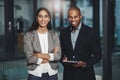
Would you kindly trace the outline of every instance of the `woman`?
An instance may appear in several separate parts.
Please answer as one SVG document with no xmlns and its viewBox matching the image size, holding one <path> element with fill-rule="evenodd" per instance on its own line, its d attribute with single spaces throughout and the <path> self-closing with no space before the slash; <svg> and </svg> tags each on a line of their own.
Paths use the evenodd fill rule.
<svg viewBox="0 0 120 80">
<path fill-rule="evenodd" d="M 30 31 L 25 34 L 24 39 L 24 47 L 27 59 L 27 63 L 28 75 L 29 73 L 28 78 L 28 80 L 57 80 L 58 64 L 59 59 L 60 61 L 61 55 L 61 50 L 60 45 L 59 38 L 56 32 L 49 30 L 50 29 L 49 27 L 50 19 L 50 15 L 49 11 L 45 8 L 39 8 L 37 12 L 33 23 L 30 29 Z"/>
</svg>

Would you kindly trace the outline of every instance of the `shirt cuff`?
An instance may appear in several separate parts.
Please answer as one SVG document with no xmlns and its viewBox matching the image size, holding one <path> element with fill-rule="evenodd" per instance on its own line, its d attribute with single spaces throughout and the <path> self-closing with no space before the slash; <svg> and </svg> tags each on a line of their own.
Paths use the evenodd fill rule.
<svg viewBox="0 0 120 80">
<path fill-rule="evenodd" d="M 38 64 L 40 65 L 42 61 L 41 57 L 40 59 L 39 57 L 37 63 Z"/>
<path fill-rule="evenodd" d="M 51 61 L 55 60 L 54 59 L 54 54 L 53 53 L 49 53 L 50 58 L 48 59 Z"/>
</svg>

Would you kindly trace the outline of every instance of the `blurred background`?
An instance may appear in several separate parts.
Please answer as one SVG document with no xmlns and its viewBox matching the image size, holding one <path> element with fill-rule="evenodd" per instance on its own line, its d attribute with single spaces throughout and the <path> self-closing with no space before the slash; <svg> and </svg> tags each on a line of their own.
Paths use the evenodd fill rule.
<svg viewBox="0 0 120 80">
<path fill-rule="evenodd" d="M 23 40 L 24 33 L 27 32 L 33 21 L 33 18 L 37 9 L 41 7 L 45 7 L 48 8 L 51 14 L 52 20 L 51 24 L 53 29 L 59 33 L 60 30 L 68 26 L 69 23 L 67 19 L 67 11 L 69 7 L 74 5 L 80 8 L 82 12 L 83 16 L 83 17 L 82 21 L 88 26 L 96 28 L 99 34 L 99 36 L 101 40 L 101 45 L 103 57 L 101 61 L 94 66 L 95 68 L 95 72 L 97 80 L 120 80 L 120 29 L 120 21 L 119 23 L 120 17 L 120 0 L 0 0 L 0 80 L 26 80 L 27 76 L 26 63 L 26 59 L 24 51 Z M 63 76 L 62 78 L 63 67 L 60 63 L 59 65 L 60 65 L 58 77 L 59 77 L 59 80 L 62 80 Z"/>
</svg>

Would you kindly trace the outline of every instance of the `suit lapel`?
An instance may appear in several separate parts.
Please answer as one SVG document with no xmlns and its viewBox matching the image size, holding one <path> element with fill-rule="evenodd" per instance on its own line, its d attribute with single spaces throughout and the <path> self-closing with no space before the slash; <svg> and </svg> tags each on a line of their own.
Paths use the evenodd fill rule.
<svg viewBox="0 0 120 80">
<path fill-rule="evenodd" d="M 49 30 L 48 32 L 48 52 L 49 52 L 52 41 L 51 43 L 51 36 Z"/>
<path fill-rule="evenodd" d="M 80 43 L 80 41 L 81 43 L 84 37 L 84 25 L 82 24 L 81 28 L 78 35 L 75 46 L 74 50 L 75 52 L 78 47 Z"/>
<path fill-rule="evenodd" d="M 71 38 L 71 30 L 69 26 L 67 33 L 66 31 L 67 35 L 67 37 L 68 41 L 67 41 L 69 46 L 73 53 L 73 50 Z"/>
<path fill-rule="evenodd" d="M 36 46 L 34 46 L 37 51 L 40 52 L 41 52 L 41 48 L 39 38 L 37 31 L 33 31 L 34 34 L 33 35 L 34 39 L 33 37 L 34 41 L 34 45 Z"/>
</svg>

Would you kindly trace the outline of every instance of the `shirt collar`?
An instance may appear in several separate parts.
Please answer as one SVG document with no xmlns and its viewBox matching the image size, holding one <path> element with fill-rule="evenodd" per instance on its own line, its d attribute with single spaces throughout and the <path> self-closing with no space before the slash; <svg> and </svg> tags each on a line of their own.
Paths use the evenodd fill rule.
<svg viewBox="0 0 120 80">
<path fill-rule="evenodd" d="M 80 30 L 82 25 L 81 21 L 80 23 L 76 30 Z M 73 31 L 71 26 L 70 30 Z"/>
</svg>

